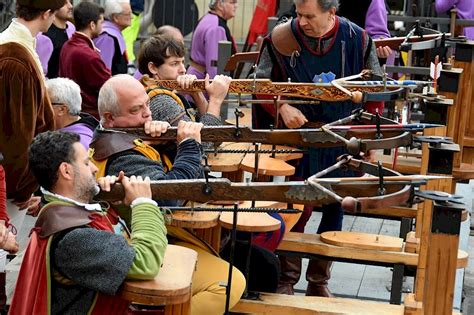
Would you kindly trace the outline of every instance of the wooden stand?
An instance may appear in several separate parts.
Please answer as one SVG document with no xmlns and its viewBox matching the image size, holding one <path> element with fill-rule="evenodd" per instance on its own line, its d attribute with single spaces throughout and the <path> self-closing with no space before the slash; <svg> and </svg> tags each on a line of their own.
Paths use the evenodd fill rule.
<svg viewBox="0 0 474 315">
<path fill-rule="evenodd" d="M 443 315 L 452 314 L 453 300 L 459 239 L 462 210 L 464 210 L 464 206 L 449 204 L 443 204 L 434 202 L 432 212 L 432 219 L 430 223 L 430 233 L 427 240 L 422 239 L 414 295 L 410 296 L 406 305 L 406 314 L 438 314 Z M 424 246 L 427 241 L 431 246 Z"/>
<path fill-rule="evenodd" d="M 243 180 L 243 172 L 240 167 L 241 163 L 245 156 L 245 153 L 220 153 L 216 154 L 208 154 L 208 163 L 210 166 L 212 171 L 217 172 L 222 172 L 222 177 L 227 178 L 233 182 L 239 182 Z M 224 143 L 219 146 L 220 149 L 233 150 L 246 150 L 250 149 L 251 144 L 245 143 Z"/>
<path fill-rule="evenodd" d="M 290 245 L 288 238 L 292 238 L 299 251 L 307 253 L 312 251 L 317 246 L 327 246 L 318 250 L 321 255 L 343 256 L 349 259 L 357 255 L 363 259 L 374 262 L 380 260 L 381 255 L 385 255 L 384 260 L 399 264 L 403 259 L 405 263 L 414 263 L 417 267 L 417 279 L 422 277 L 423 286 L 417 286 L 415 293 L 407 296 L 403 306 L 382 304 L 339 298 L 328 298 L 280 295 L 274 294 L 261 294 L 258 300 L 241 300 L 232 311 L 246 313 L 280 314 L 285 313 L 318 314 L 404 314 L 409 315 L 420 314 L 434 314 L 447 315 L 453 313 L 452 309 L 454 285 L 456 268 L 460 267 L 458 247 L 461 218 L 462 206 L 446 203 L 434 203 L 430 232 L 428 239 L 422 239 L 422 250 L 419 257 L 415 254 L 403 254 L 395 252 L 386 252 L 382 253 L 367 249 L 353 249 L 325 244 L 319 241 L 319 235 L 307 235 L 300 233 L 289 233 L 281 244 L 279 249 L 289 249 Z M 466 265 L 468 257 L 464 257 L 462 265 Z M 424 242 L 428 242 L 431 246 L 425 246 Z"/>
<path fill-rule="evenodd" d="M 366 233 L 351 232 L 343 231 L 334 231 L 330 232 L 325 232 L 320 235 L 321 240 L 326 243 L 338 246 L 353 248 L 366 249 L 372 249 L 382 251 L 392 251 L 401 252 L 403 247 L 403 239 L 395 237 L 381 235 L 377 235 Z"/>
<path fill-rule="evenodd" d="M 170 315 L 187 315 L 191 314 L 191 304 L 190 302 L 192 294 L 191 288 L 193 276 L 197 260 L 197 253 L 190 249 L 184 247 L 172 245 L 168 245 L 160 272 L 153 280 L 143 281 L 126 281 L 120 293 L 121 297 L 133 303 L 152 306 L 161 305 L 165 305 L 165 314 Z"/>
<path fill-rule="evenodd" d="M 266 213 L 239 213 L 237 220 L 237 230 L 247 232 L 269 232 L 274 231 L 279 229 L 281 225 L 280 221 L 270 216 Z M 220 220 L 221 226 L 227 229 L 231 230 L 233 223 L 232 213 L 226 212 L 221 214 Z"/>
<path fill-rule="evenodd" d="M 343 314 L 362 315 L 374 314 L 381 315 L 404 315 L 404 306 L 386 304 L 382 303 L 356 300 L 352 299 L 332 298 L 282 295 L 278 294 L 261 293 L 258 300 L 242 300 L 231 310 L 234 312 L 256 314 L 294 314 L 307 315 L 314 314 L 337 315 Z"/>
<path fill-rule="evenodd" d="M 474 120 L 474 94 L 472 84 L 474 81 L 474 41 L 464 43 L 457 43 L 456 47 L 454 67 L 463 69 L 463 73 L 460 79 L 458 91 L 449 92 L 443 94 L 451 96 L 457 92 L 455 105 L 450 108 L 448 114 L 448 129 L 447 136 L 453 137 L 453 141 L 460 145 L 461 149 L 460 153 L 455 155 L 453 176 L 457 179 L 470 179 L 474 178 L 474 168 L 473 164 L 474 158 L 474 127 L 471 122 Z M 442 88 L 441 81 L 440 83 L 440 89 Z"/>
</svg>

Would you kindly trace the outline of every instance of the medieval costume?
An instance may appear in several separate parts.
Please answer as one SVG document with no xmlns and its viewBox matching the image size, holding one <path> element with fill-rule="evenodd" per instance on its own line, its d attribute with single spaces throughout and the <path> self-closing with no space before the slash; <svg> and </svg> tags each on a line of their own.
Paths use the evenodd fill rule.
<svg viewBox="0 0 474 315">
<path fill-rule="evenodd" d="M 99 49 L 101 57 L 107 67 L 111 71 L 112 75 L 121 74 L 127 74 L 128 60 L 126 46 L 124 38 L 118 26 L 114 23 L 108 20 L 103 21 L 102 33 L 98 37 L 93 40 L 95 45 Z"/>
<path fill-rule="evenodd" d="M 67 21 L 66 23 L 67 27 L 65 29 L 59 28 L 54 24 L 52 24 L 48 31 L 37 35 L 37 45 L 36 49 L 40 59 L 46 77 L 50 79 L 58 77 L 59 72 L 60 54 L 63 46 L 71 37 L 75 31 L 75 26 L 71 22 Z"/>
<path fill-rule="evenodd" d="M 112 225 L 117 223 L 117 217 L 101 209 L 100 204 L 83 204 L 62 196 L 43 191 L 49 203 L 41 210 L 23 260 L 9 313 L 17 315 L 42 314 L 126 314 L 129 303 L 115 295 L 125 279 L 151 279 L 161 267 L 167 243 L 163 214 L 152 200 L 142 201 L 134 205 L 131 218 L 134 231 L 131 235 L 130 243 L 120 234 L 115 234 Z"/>
<path fill-rule="evenodd" d="M 190 66 L 188 69 L 187 74 L 195 75 L 199 79 L 204 79 L 206 74 L 207 73 L 211 79 L 215 77 L 217 73 L 218 47 L 219 41 L 229 41 L 233 43 L 232 48 L 232 54 L 236 54 L 237 48 L 234 40 L 227 25 L 227 21 L 216 14 L 211 12 L 209 12 L 201 18 L 193 33 L 192 42 L 190 52 Z"/>
<path fill-rule="evenodd" d="M 81 87 L 81 96 L 83 101 L 82 110 L 88 113 L 99 119 L 97 104 L 99 91 L 103 84 L 111 77 L 111 73 L 101 58 L 99 53 L 94 45 L 93 41 L 86 35 L 80 32 L 75 32 L 70 40 L 65 43 L 61 52 L 60 63 L 59 76 L 68 78 L 76 82 Z"/>
<path fill-rule="evenodd" d="M 162 88 L 155 84 L 155 81 L 150 79 L 147 75 L 140 80 L 147 90 L 147 93 L 150 98 L 150 108 L 153 120 L 169 122 L 173 126 L 177 125 L 181 120 L 188 121 L 198 121 L 207 126 L 215 126 L 223 124 L 220 118 L 208 113 L 201 115 L 197 112 L 187 99 L 179 94 L 173 92 Z"/>
<path fill-rule="evenodd" d="M 79 134 L 80 138 L 80 143 L 88 150 L 93 137 L 93 134 L 96 128 L 99 124 L 99 121 L 92 116 L 86 113 L 80 113 L 80 119 L 68 125 L 61 129 L 61 131 L 70 132 L 74 133 Z"/>
<path fill-rule="evenodd" d="M 474 19 L 474 1 L 470 0 L 435 0 L 435 8 L 438 13 L 443 13 L 445 12 L 449 14 L 449 10 L 453 8 L 457 8 L 457 17 L 460 19 Z M 474 40 L 474 27 L 473 26 L 469 27 L 464 27 L 464 34 L 469 40 Z"/>
<path fill-rule="evenodd" d="M 318 38 L 307 37 L 299 26 L 299 19 L 295 19 L 279 25 L 275 28 L 269 37 L 265 38 L 257 72 L 257 78 L 269 78 L 276 82 L 303 82 L 326 83 L 334 79 L 357 74 L 366 68 L 374 70 L 377 74 L 381 74 L 374 46 L 371 39 L 364 30 L 348 20 L 336 16 L 334 25 L 330 31 Z M 331 102 L 321 102 L 318 106 L 298 105 L 292 105 L 301 111 L 310 123 L 318 125 L 331 122 L 349 116 L 354 109 L 361 108 L 362 104 L 355 104 L 349 101 L 335 103 Z M 310 148 L 308 154 L 304 156 L 297 167 L 295 177 L 302 180 L 334 164 L 337 157 L 345 153 L 345 148 Z M 312 259 L 309 264 L 307 275 L 308 284 L 307 295 L 329 295 L 326 288 L 331 262 Z M 339 204 L 333 204 L 322 207 L 323 214 L 318 233 L 341 230 L 342 226 L 343 211 Z M 294 258 L 282 258 L 282 275 L 281 282 L 283 286 L 280 292 L 285 293 L 292 293 L 294 284 L 299 280 L 300 272 L 296 266 L 299 262 Z M 253 126 L 260 128 L 267 128 L 274 123 L 274 110 L 273 105 L 253 106 Z M 312 207 L 305 207 L 305 211 L 297 224 L 291 231 L 303 232 L 306 223 L 311 215 Z M 366 104 L 374 112 L 376 108 L 381 111 L 380 103 Z M 342 171 L 331 172 L 331 176 L 343 176 Z"/>
<path fill-rule="evenodd" d="M 198 178 L 201 173 L 201 145 L 194 140 L 190 139 L 185 140 L 179 144 L 176 158 L 171 170 L 166 173 L 159 153 L 136 137 L 126 134 L 105 132 L 98 130 L 91 145 L 93 152 L 92 159 L 99 169 L 97 176 L 118 174 L 122 170 L 126 175 L 147 176 L 152 180 L 183 179 L 191 179 Z M 227 281 L 228 269 L 228 264 L 221 259 L 211 246 L 186 229 L 168 226 L 168 236 L 171 243 L 195 250 L 198 254 L 197 267 L 193 277 L 191 305 L 192 314 L 222 314 L 225 303 L 225 288 L 219 284 Z M 245 287 L 245 280 L 242 274 L 234 267 L 230 301 L 231 307 L 237 303 L 241 296 Z M 130 211 L 126 209 L 117 209 L 129 226 Z M 174 205 L 173 201 L 161 200 L 157 202 L 162 205 Z"/>
<path fill-rule="evenodd" d="M 3 165 L 6 174 L 7 198 L 20 202 L 27 201 L 37 188 L 36 181 L 28 169 L 28 147 L 36 134 L 54 129 L 54 113 L 44 83 L 44 78 L 40 61 L 35 50 L 36 41 L 27 27 L 13 19 L 10 25 L 0 36 L 0 73 L 2 77 L 0 91 L 0 103 L 3 109 L 0 113 L 2 131 L 0 135 L 0 150 L 4 157 Z"/>
</svg>

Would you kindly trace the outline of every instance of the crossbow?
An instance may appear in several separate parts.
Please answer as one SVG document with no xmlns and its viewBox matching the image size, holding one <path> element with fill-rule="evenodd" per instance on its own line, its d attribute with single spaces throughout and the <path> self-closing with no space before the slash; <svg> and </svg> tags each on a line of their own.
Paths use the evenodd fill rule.
<svg viewBox="0 0 474 315">
<path fill-rule="evenodd" d="M 432 48 L 439 47 L 435 44 L 440 42 L 443 36 L 450 36 L 450 33 L 443 34 L 443 33 L 436 32 L 431 34 L 421 35 L 409 35 L 402 37 L 398 37 L 378 39 L 374 39 L 375 47 L 380 47 L 387 46 L 393 49 L 399 49 L 403 51 L 412 50 L 419 50 Z"/>
<path fill-rule="evenodd" d="M 286 145 L 302 147 L 328 147 L 345 146 L 350 154 L 355 155 L 372 150 L 412 146 L 414 142 L 425 142 L 424 138 L 414 135 L 418 132 L 430 127 L 436 127 L 440 125 L 425 124 L 401 125 L 397 122 L 386 118 L 361 111 L 357 112 L 343 119 L 324 125 L 319 128 L 307 129 L 254 129 L 247 127 L 240 127 L 237 120 L 237 126 L 204 126 L 201 131 L 201 141 L 206 142 L 234 142 L 257 143 L 277 145 Z M 177 127 L 170 127 L 167 132 L 158 137 L 152 137 L 144 132 L 144 128 L 122 128 L 102 129 L 98 131 L 112 134 L 118 132 L 128 134 L 153 143 L 158 143 L 168 141 L 175 141 L 177 136 Z M 447 141 L 445 138 L 437 141 Z M 430 139 L 431 143 L 436 139 Z"/>
<path fill-rule="evenodd" d="M 273 201 L 291 204 L 303 204 L 315 206 L 320 206 L 340 202 L 345 210 L 351 212 L 360 212 L 366 209 L 373 209 L 392 206 L 410 205 L 416 195 L 415 187 L 426 184 L 427 180 L 436 178 L 428 176 L 402 177 L 398 178 L 401 174 L 393 170 L 352 158 L 351 156 L 346 155 L 341 157 L 336 164 L 304 181 L 278 182 L 233 183 L 227 179 L 214 179 L 174 180 L 152 181 L 151 186 L 153 200 L 165 200 L 182 199 L 199 202 L 220 201 L 239 201 L 243 200 L 256 201 Z M 372 177 L 351 178 L 339 178 L 329 179 L 320 177 L 328 174 L 335 169 L 345 169 L 376 176 L 377 180 Z M 123 200 L 124 190 L 122 184 L 114 184 L 109 192 L 102 191 L 97 195 L 98 200 L 111 201 Z M 383 179 L 388 176 L 387 180 Z"/>
<path fill-rule="evenodd" d="M 228 93 L 241 94 L 255 94 L 271 96 L 294 97 L 310 99 L 329 102 L 337 102 L 355 99 L 347 93 L 330 83 L 302 83 L 280 82 L 273 82 L 268 79 L 233 79 L 230 84 Z M 345 82 L 340 85 L 352 93 L 356 93 L 360 95 L 357 102 L 376 101 L 386 101 L 403 98 L 407 89 L 413 89 L 420 85 L 414 81 L 409 82 L 398 81 L 388 84 L 384 84 L 384 82 L 367 83 L 366 81 L 360 81 L 355 84 Z M 205 80 L 195 80 L 189 88 L 183 89 L 176 80 L 159 80 L 155 83 L 162 88 L 173 90 L 179 92 L 205 92 Z"/>
</svg>

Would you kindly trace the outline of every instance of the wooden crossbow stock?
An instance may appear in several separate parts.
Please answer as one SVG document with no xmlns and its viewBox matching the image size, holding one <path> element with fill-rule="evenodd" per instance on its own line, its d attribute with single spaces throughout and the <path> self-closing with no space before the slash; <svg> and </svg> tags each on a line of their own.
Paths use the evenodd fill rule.
<svg viewBox="0 0 474 315">
<path fill-rule="evenodd" d="M 407 88 L 414 88 L 418 86 L 416 82 L 412 80 L 411 84 L 406 84 L 402 81 L 393 83 L 386 84 L 380 82 L 360 81 L 356 83 L 342 82 L 340 85 L 348 91 L 344 91 L 330 83 L 297 83 L 273 82 L 268 79 L 233 79 L 230 84 L 228 93 L 241 94 L 254 94 L 271 96 L 292 97 L 302 98 L 330 102 L 337 102 L 349 100 L 353 100 L 357 103 L 369 101 L 388 101 L 403 98 Z M 205 80 L 195 80 L 189 88 L 183 89 L 176 80 L 160 80 L 155 83 L 162 88 L 173 90 L 179 92 L 201 92 L 205 91 Z M 357 95 L 357 100 L 347 92 Z"/>
<path fill-rule="evenodd" d="M 153 199 L 158 200 L 171 200 L 176 199 L 200 202 L 219 201 L 239 201 L 243 200 L 258 201 L 274 201 L 292 204 L 301 204 L 319 206 L 335 203 L 341 203 L 345 211 L 352 212 L 359 212 L 363 210 L 394 206 L 408 205 L 412 203 L 415 195 L 415 187 L 426 184 L 427 180 L 435 178 L 430 176 L 398 177 L 402 174 L 386 168 L 355 159 L 348 155 L 341 157 L 337 163 L 326 170 L 309 178 L 305 181 L 297 181 L 276 183 L 270 182 L 234 183 L 226 179 L 207 179 L 152 181 L 151 187 Z M 339 168 L 356 171 L 362 174 L 370 174 L 377 177 L 322 178 L 317 177 Z M 97 199 L 110 202 L 124 199 L 124 190 L 122 184 L 114 184 L 109 192 L 100 192 Z"/>
<path fill-rule="evenodd" d="M 201 131 L 201 141 L 206 142 L 236 142 L 257 143 L 277 145 L 286 145 L 302 147 L 327 147 L 346 146 L 349 154 L 354 155 L 376 149 L 387 149 L 412 146 L 414 142 L 419 142 L 421 138 L 413 134 L 426 128 L 439 126 L 426 124 L 410 125 L 401 125 L 397 122 L 380 116 L 358 111 L 348 117 L 323 126 L 319 128 L 307 129 L 252 129 L 248 127 L 232 126 L 204 126 Z M 158 137 L 152 137 L 146 134 L 143 128 L 123 128 L 101 129 L 100 132 L 120 132 L 129 134 L 152 143 L 158 143 L 176 140 L 177 132 L 177 127 L 170 127 L 167 132 Z"/>
</svg>

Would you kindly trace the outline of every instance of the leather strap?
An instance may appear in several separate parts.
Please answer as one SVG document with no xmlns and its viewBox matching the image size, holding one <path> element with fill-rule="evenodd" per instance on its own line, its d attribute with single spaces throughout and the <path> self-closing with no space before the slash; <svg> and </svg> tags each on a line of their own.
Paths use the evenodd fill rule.
<svg viewBox="0 0 474 315">
<path fill-rule="evenodd" d="M 285 22 L 278 25 L 274 28 L 271 34 L 272 43 L 276 50 L 282 55 L 287 57 L 291 57 L 295 51 L 301 52 L 301 47 L 297 41 L 295 37 L 291 28 L 291 20 Z"/>
<path fill-rule="evenodd" d="M 134 142 L 137 138 L 136 136 L 124 133 L 112 132 L 104 132 L 98 131 L 98 136 L 94 138 L 90 146 L 94 151 L 92 158 L 99 161 L 102 160 L 107 159 L 114 154 L 135 148 L 136 144 Z"/>
<path fill-rule="evenodd" d="M 93 221 L 89 218 L 90 212 L 78 206 L 58 205 L 53 205 L 51 206 L 46 206 L 41 212 L 35 224 L 35 228 L 39 228 L 39 236 L 42 238 L 48 237 L 52 235 L 67 229 L 87 225 Z"/>
</svg>

